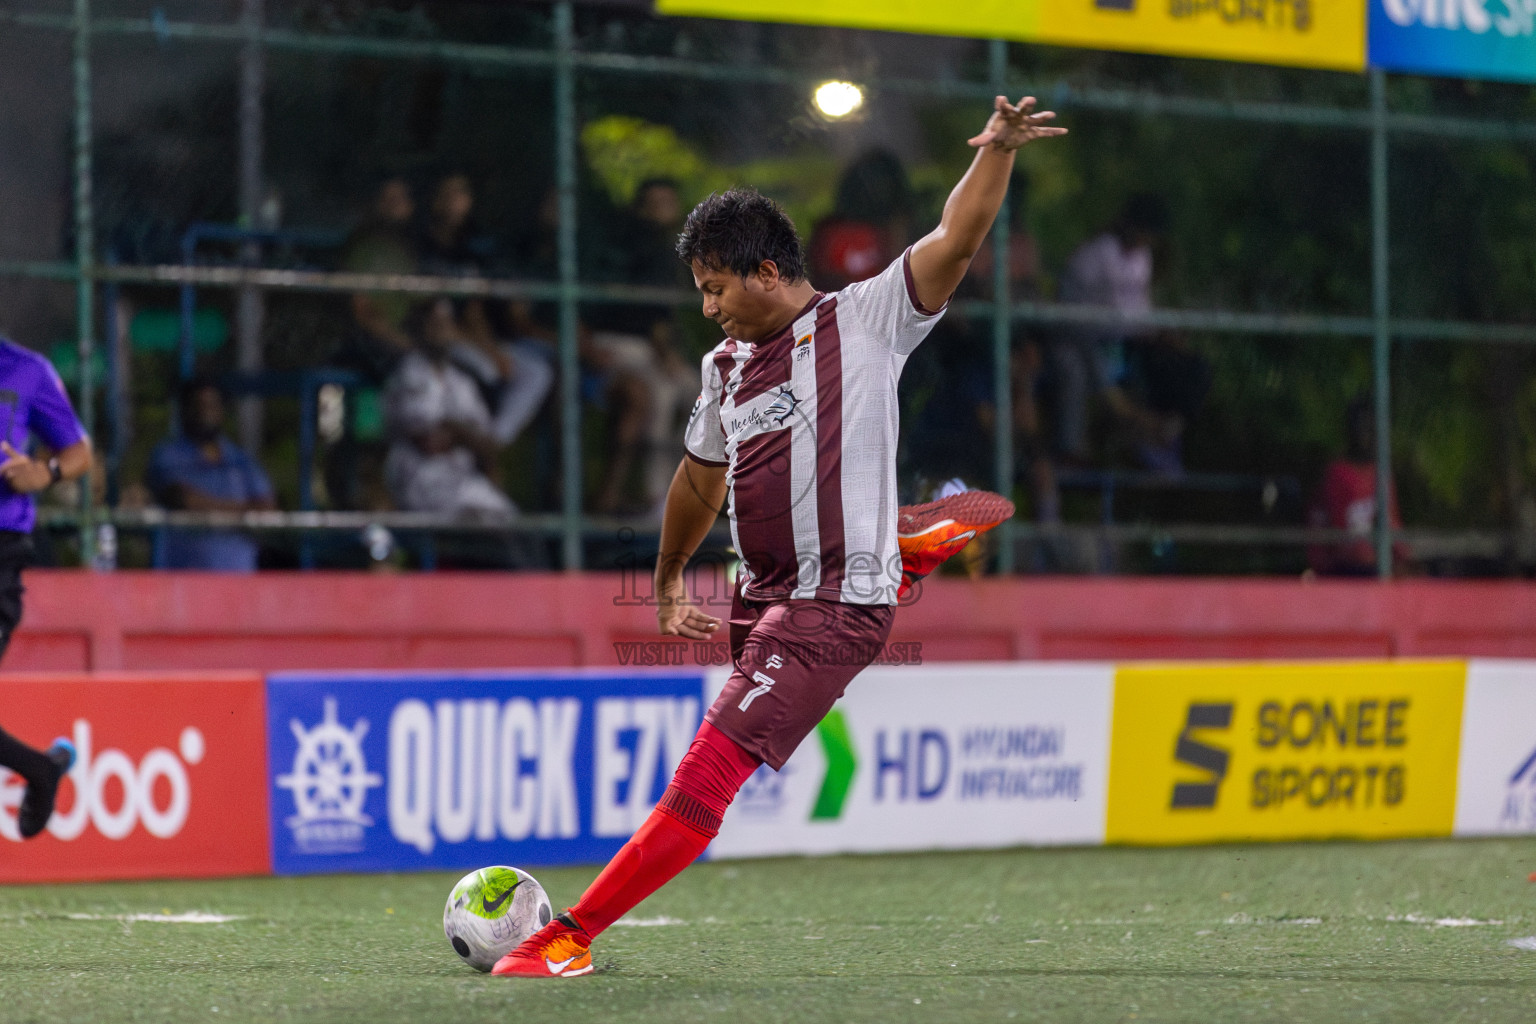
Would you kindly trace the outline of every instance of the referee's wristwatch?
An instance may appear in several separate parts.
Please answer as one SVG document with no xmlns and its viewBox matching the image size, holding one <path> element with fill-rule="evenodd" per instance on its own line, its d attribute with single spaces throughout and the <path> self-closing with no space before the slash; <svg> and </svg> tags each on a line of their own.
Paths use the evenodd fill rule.
<svg viewBox="0 0 1536 1024">
<path fill-rule="evenodd" d="M 59 483 L 62 478 L 62 471 L 60 462 L 57 456 L 53 456 L 48 459 L 46 464 L 50 474 L 50 479 L 49 486 Z"/>
</svg>

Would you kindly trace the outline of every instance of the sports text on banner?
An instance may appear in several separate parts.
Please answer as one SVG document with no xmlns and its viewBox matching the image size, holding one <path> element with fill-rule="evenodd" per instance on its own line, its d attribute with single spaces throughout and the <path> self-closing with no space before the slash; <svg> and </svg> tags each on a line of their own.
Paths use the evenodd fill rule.
<svg viewBox="0 0 1536 1024">
<path fill-rule="evenodd" d="M 657 10 L 664 14 L 857 27 L 981 38 L 991 38 L 1298 66 L 1358 70 L 1365 66 L 1365 0 L 1272 0 L 1262 3 L 1197 0 L 986 0 L 947 5 L 917 0 L 658 0 Z"/>
<path fill-rule="evenodd" d="M 1358 663 L 1121 667 L 1116 674 L 1107 829 L 1109 842 L 1162 843 L 1349 837 L 1433 836 L 1450 834 L 1455 806 L 1457 759 L 1465 675 L 1464 663 Z"/>
<path fill-rule="evenodd" d="M 1090 48 L 1104 48 L 1272 64 L 1355 70 L 1365 65 L 1365 14 L 1363 0 L 1269 0 L 1259 3 L 1224 0 L 1069 0 L 1044 5 L 1038 41 Z"/>
</svg>

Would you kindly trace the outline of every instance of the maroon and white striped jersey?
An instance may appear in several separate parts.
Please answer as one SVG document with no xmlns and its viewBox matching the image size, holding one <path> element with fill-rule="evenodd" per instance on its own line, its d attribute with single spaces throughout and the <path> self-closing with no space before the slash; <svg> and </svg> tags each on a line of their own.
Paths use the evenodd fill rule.
<svg viewBox="0 0 1536 1024">
<path fill-rule="evenodd" d="M 689 420 L 685 441 L 690 456 L 705 464 L 728 467 L 729 514 L 734 545 L 742 561 L 745 596 L 753 600 L 820 599 L 867 605 L 895 605 L 902 573 L 897 538 L 896 452 L 898 437 L 897 383 L 906 360 L 944 312 L 924 309 L 918 301 L 908 265 L 909 251 L 877 276 L 828 295 L 819 293 L 788 328 L 756 344 L 727 338 L 702 360 L 702 391 Z"/>
</svg>

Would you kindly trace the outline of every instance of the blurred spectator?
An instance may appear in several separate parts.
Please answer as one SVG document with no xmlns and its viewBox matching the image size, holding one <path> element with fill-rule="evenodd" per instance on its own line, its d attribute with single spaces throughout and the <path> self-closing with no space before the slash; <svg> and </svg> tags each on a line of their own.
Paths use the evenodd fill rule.
<svg viewBox="0 0 1536 1024">
<path fill-rule="evenodd" d="M 685 213 L 677 181 L 667 178 L 651 178 L 639 184 L 627 216 L 623 219 L 618 240 L 618 253 L 627 283 L 665 288 L 691 284 L 687 270 L 677 258 L 675 246 Z M 635 306 L 632 316 L 647 318 L 644 326 L 671 319 L 674 310 L 670 304 Z"/>
<path fill-rule="evenodd" d="M 1144 468 L 1169 477 L 1183 474 L 1182 443 L 1185 430 L 1203 406 L 1211 385 L 1212 373 L 1209 361 L 1192 347 L 1184 333 L 1176 331 L 1158 331 L 1131 345 L 1128 357 L 1130 385 L 1142 412 L 1133 425 L 1137 428 L 1134 440 L 1137 455 Z"/>
<path fill-rule="evenodd" d="M 515 506 L 493 481 L 499 444 L 492 433 L 492 419 L 474 379 L 455 365 L 449 354 L 462 343 L 451 301 L 442 298 L 419 306 L 407 321 L 417 342 L 388 383 L 385 395 L 385 416 L 391 442 L 385 465 L 386 483 L 399 510 L 430 512 L 481 520 L 509 520 L 516 512 Z"/>
<path fill-rule="evenodd" d="M 1110 325 L 1063 330 L 1052 344 L 1050 366 L 1057 406 L 1056 448 L 1065 459 L 1080 464 L 1090 462 L 1089 431 L 1092 400 L 1101 398 L 1121 422 L 1136 427 L 1153 444 L 1166 444 L 1172 426 L 1136 402 L 1124 387 L 1126 342 L 1132 338 L 1125 329 Z M 1146 313 L 1152 309 L 1153 247 L 1166 231 L 1167 211 L 1159 198 L 1142 194 L 1130 198 L 1112 227 L 1079 246 L 1069 259 L 1061 280 L 1060 299 L 1067 303 L 1105 307 L 1126 314 Z"/>
<path fill-rule="evenodd" d="M 1029 200 L 1030 184 L 1028 174 L 1022 168 L 1012 171 L 1008 192 L 1008 267 L 1009 295 L 1012 300 L 1025 300 L 1038 298 L 1040 294 L 1040 261 L 1038 247 L 1029 222 Z M 994 241 L 990 234 L 974 257 L 966 277 L 957 291 L 957 295 L 991 300 L 994 294 Z"/>
<path fill-rule="evenodd" d="M 588 314 L 593 330 L 585 347 L 588 362 L 623 381 L 627 399 L 616 430 L 616 445 L 595 504 L 599 512 L 621 511 L 634 462 L 642 461 L 639 510 L 657 514 L 683 452 L 678 422 L 697 394 L 697 366 L 690 367 L 680 354 L 673 306 L 666 303 L 626 303 L 597 306 Z M 676 181 L 658 178 L 642 182 L 612 241 L 621 283 L 662 288 L 691 287 L 688 271 L 676 257 L 675 242 L 685 214 Z"/>
<path fill-rule="evenodd" d="M 956 474 L 971 486 L 982 486 L 995 478 L 996 425 L 994 347 L 990 319 L 975 323 L 954 308 L 936 328 L 930 341 L 915 352 L 903 376 L 916 378 L 911 389 L 927 391 L 911 441 L 913 459 L 925 479 L 939 481 Z M 1048 445 L 1045 439 L 1041 403 L 1043 360 L 1041 345 L 1025 326 L 1015 325 L 1011 329 L 1009 370 L 1012 377 L 1012 409 L 1015 461 L 1033 494 L 1035 518 L 1046 523 L 1059 520 L 1059 499 Z M 1009 189 L 1008 283 L 1011 300 L 1037 298 L 1040 290 L 1038 250 L 1028 222 L 1028 179 L 1022 170 L 1015 171 Z M 991 238 L 981 246 L 955 296 L 991 301 L 995 291 L 993 245 Z"/>
<path fill-rule="evenodd" d="M 1343 576 L 1376 576 L 1377 566 L 1374 532 L 1376 517 L 1376 472 L 1375 459 L 1376 433 L 1372 405 L 1367 399 L 1355 399 L 1346 409 L 1346 450 L 1343 456 L 1329 463 L 1309 514 L 1312 527 L 1347 530 L 1360 539 L 1329 545 L 1314 545 L 1308 549 L 1308 562 L 1317 574 Z M 1390 491 L 1388 514 L 1391 527 L 1395 530 L 1401 528 L 1394 484 Z M 1393 547 L 1397 568 L 1404 569 L 1408 556 L 1406 546 L 1398 541 Z"/>
<path fill-rule="evenodd" d="M 995 478 L 995 400 L 989 332 L 964 318 L 950 315 L 939 321 L 927 342 L 915 351 L 902 376 L 902 393 L 910 404 L 913 429 L 904 432 L 910 463 L 920 480 L 912 500 L 927 500 L 932 486 L 956 476 L 971 486 L 982 486 Z"/>
<path fill-rule="evenodd" d="M 909 242 L 914 199 L 908 178 L 899 158 L 887 151 L 877 149 L 864 154 L 844 171 L 838 185 L 833 214 L 819 221 L 812 230 L 808 252 L 813 280 L 819 289 L 831 292 L 880 272 L 896 258 Z"/>
<path fill-rule="evenodd" d="M 392 177 L 379 184 L 369 215 L 351 234 L 343 247 L 339 269 L 348 272 L 382 274 L 418 274 L 419 259 L 411 228 L 415 207 L 409 184 L 401 177 Z M 397 293 L 361 292 L 352 294 L 350 304 L 353 327 L 344 344 L 340 361 L 376 384 L 384 382 L 414 345 L 403 325 L 413 303 L 410 295 Z"/>
<path fill-rule="evenodd" d="M 471 298 L 456 300 L 451 304 L 457 330 L 450 356 L 454 363 L 472 376 L 492 400 L 491 435 L 503 446 L 511 444 L 538 413 L 553 383 L 554 373 L 542 348 L 528 340 L 509 340 L 509 318 L 491 315 L 493 307 L 500 313 L 502 304 Z M 452 172 L 439 180 L 434 190 L 429 217 L 419 240 L 422 273 L 443 276 L 485 277 L 490 273 L 490 247 L 473 229 L 474 192 L 467 175 Z"/>
<path fill-rule="evenodd" d="M 636 334 L 624 311 L 633 307 L 588 306 L 583 313 L 596 318 L 598 326 L 622 328 L 618 330 L 595 329 L 586 319 L 577 324 L 578 357 L 583 371 L 579 392 L 586 401 L 601 402 L 609 412 L 608 456 L 593 510 L 608 514 L 620 512 L 626 487 L 638 457 L 663 409 L 674 408 L 668 396 L 670 370 L 659 365 L 649 336 Z M 539 279 L 558 279 L 558 191 L 550 187 L 541 202 L 532 228 L 519 243 L 519 270 Z M 663 271 L 635 253 L 644 251 L 636 240 L 646 240 L 649 229 L 636 223 L 608 242 L 619 250 L 609 254 L 605 276 L 625 281 L 637 265 L 644 265 L 646 274 L 669 273 L 679 264 L 674 252 L 668 251 Z M 510 307 L 520 336 L 540 339 L 551 351 L 559 345 L 559 306 L 554 302 L 513 302 Z M 680 203 L 671 214 L 666 197 L 654 188 L 638 190 L 637 197 L 649 217 L 681 219 Z M 641 505 L 649 511 L 665 492 L 665 483 Z M 683 396 L 690 401 L 697 392 L 696 369 Z M 640 314 L 644 325 L 658 321 L 655 310 Z M 624 242 L 626 236 L 636 247 L 626 256 Z M 669 435 L 664 443 L 673 445 L 678 438 Z M 599 249 L 596 240 L 582 251 Z M 667 482 L 676 466 L 675 460 L 668 470 Z"/>
<path fill-rule="evenodd" d="M 180 436 L 164 441 L 152 452 L 146 483 L 158 503 L 170 510 L 242 513 L 276 508 L 270 481 L 258 463 L 224 434 L 225 402 L 221 388 L 211 377 L 196 377 L 183 384 L 179 394 Z M 257 546 L 253 539 L 240 531 L 167 529 L 159 564 L 166 568 L 250 572 L 257 568 Z"/>
<path fill-rule="evenodd" d="M 335 361 L 360 375 L 364 386 L 347 391 L 341 436 L 328 451 L 325 462 L 325 482 L 328 502 L 337 508 L 388 508 L 382 477 L 383 445 L 379 390 L 414 344 L 404 324 L 415 300 L 409 294 L 382 292 L 357 292 L 348 297 L 350 323 Z M 396 175 L 380 181 L 367 214 L 344 243 L 338 266 L 343 272 L 412 275 L 420 271 L 413 226 L 416 207 L 409 182 Z"/>
<path fill-rule="evenodd" d="M 1015 463 L 1031 486 L 1035 519 L 1046 524 L 1060 521 L 1060 500 L 1049 443 L 1045 435 L 1045 418 L 1042 406 L 1046 359 L 1039 338 L 1023 325 L 1012 325 L 1010 364 Z M 1011 176 L 1008 197 L 1007 289 L 1010 301 L 1037 299 L 1040 295 L 1040 264 L 1038 248 L 1029 223 L 1029 179 L 1024 169 L 1016 169 Z M 989 237 L 975 257 L 957 294 L 988 300 L 995 297 L 994 241 Z M 987 416 L 988 429 L 995 435 L 991 414 Z"/>
</svg>

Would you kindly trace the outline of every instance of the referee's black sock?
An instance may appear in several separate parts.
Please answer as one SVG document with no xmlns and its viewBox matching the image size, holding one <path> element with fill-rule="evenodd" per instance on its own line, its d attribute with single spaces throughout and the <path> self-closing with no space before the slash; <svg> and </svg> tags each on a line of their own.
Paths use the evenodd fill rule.
<svg viewBox="0 0 1536 1024">
<path fill-rule="evenodd" d="M 0 765 L 13 770 L 20 774 L 29 782 L 45 780 L 49 777 L 55 766 L 45 753 L 28 746 L 0 729 Z"/>
</svg>

